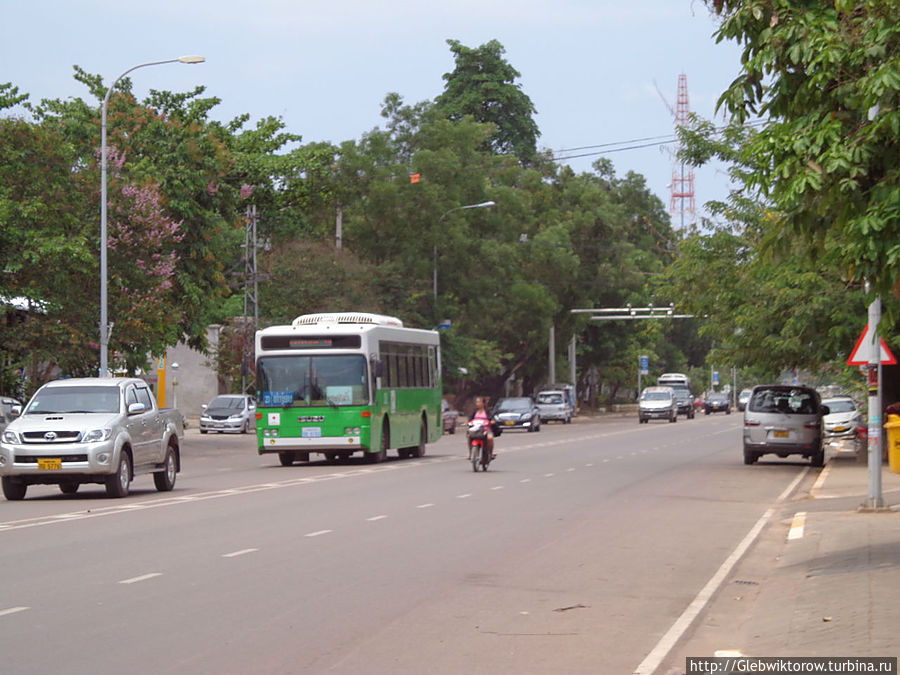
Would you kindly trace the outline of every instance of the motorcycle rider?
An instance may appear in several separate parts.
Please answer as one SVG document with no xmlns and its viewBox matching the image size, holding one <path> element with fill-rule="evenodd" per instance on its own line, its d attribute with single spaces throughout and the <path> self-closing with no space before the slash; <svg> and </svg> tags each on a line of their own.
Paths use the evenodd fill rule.
<svg viewBox="0 0 900 675">
<path fill-rule="evenodd" d="M 495 459 L 494 448 L 494 430 L 490 415 L 486 407 L 486 400 L 482 395 L 475 398 L 475 410 L 469 418 L 470 422 L 474 420 L 482 420 L 484 425 L 486 440 L 486 446 L 491 455 L 491 459 Z M 471 460 L 471 440 L 467 438 L 468 454 L 467 459 Z"/>
</svg>

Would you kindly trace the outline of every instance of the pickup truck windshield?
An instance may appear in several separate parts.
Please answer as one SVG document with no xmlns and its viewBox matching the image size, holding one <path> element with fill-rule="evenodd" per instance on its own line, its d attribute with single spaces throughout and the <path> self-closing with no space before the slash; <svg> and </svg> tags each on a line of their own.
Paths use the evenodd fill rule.
<svg viewBox="0 0 900 675">
<path fill-rule="evenodd" d="M 120 395 L 118 387 L 102 386 L 73 386 L 71 387 L 48 387 L 39 392 L 31 402 L 23 414 L 30 415 L 62 414 L 69 413 L 118 413 L 120 408 Z"/>
<path fill-rule="evenodd" d="M 368 404 L 367 361 L 362 355 L 324 355 L 310 356 L 272 356 L 259 359 L 257 366 L 257 373 L 259 393 L 258 401 L 262 401 L 262 406 L 275 406 L 290 407 L 330 405 L 334 407 L 351 405 L 355 406 Z"/>
</svg>

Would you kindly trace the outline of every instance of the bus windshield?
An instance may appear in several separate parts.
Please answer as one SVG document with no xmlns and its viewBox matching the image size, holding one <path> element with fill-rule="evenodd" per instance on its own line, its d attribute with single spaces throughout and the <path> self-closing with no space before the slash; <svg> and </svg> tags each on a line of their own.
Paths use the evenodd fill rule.
<svg viewBox="0 0 900 675">
<path fill-rule="evenodd" d="M 259 359 L 257 363 L 258 400 L 265 406 L 292 407 L 333 406 L 331 407 L 368 405 L 368 383 L 366 359 L 361 355 L 318 355 L 303 355 L 267 356 Z"/>
</svg>

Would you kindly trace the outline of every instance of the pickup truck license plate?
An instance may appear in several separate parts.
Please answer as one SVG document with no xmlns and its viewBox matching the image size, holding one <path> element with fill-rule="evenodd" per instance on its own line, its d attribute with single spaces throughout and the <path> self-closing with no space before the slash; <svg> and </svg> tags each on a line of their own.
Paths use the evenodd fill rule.
<svg viewBox="0 0 900 675">
<path fill-rule="evenodd" d="M 38 458 L 38 470 L 57 470 L 61 469 L 61 458 Z"/>
<path fill-rule="evenodd" d="M 773 434 L 775 438 L 789 438 L 789 431 L 785 430 L 775 430 Z"/>
<path fill-rule="evenodd" d="M 322 432 L 321 427 L 306 427 L 302 429 L 302 438 L 319 438 L 322 436 Z"/>
</svg>

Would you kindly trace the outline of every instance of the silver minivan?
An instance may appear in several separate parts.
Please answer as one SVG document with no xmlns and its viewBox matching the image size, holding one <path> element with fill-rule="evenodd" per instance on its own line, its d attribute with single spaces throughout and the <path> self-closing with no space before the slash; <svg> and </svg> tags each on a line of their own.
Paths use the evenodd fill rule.
<svg viewBox="0 0 900 675">
<path fill-rule="evenodd" d="M 639 418 L 639 423 L 647 423 L 649 419 L 664 419 L 673 423 L 677 421 L 678 407 L 674 390 L 667 386 L 652 386 L 644 389 L 640 397 L 638 406 Z"/>
<path fill-rule="evenodd" d="M 823 416 L 829 413 L 827 406 L 823 406 L 817 392 L 809 387 L 794 385 L 761 385 L 754 387 L 744 412 L 743 437 L 744 464 L 754 464 L 763 454 L 774 454 L 783 458 L 793 455 L 800 455 L 811 460 L 812 467 L 824 466 L 823 429 Z"/>
</svg>

